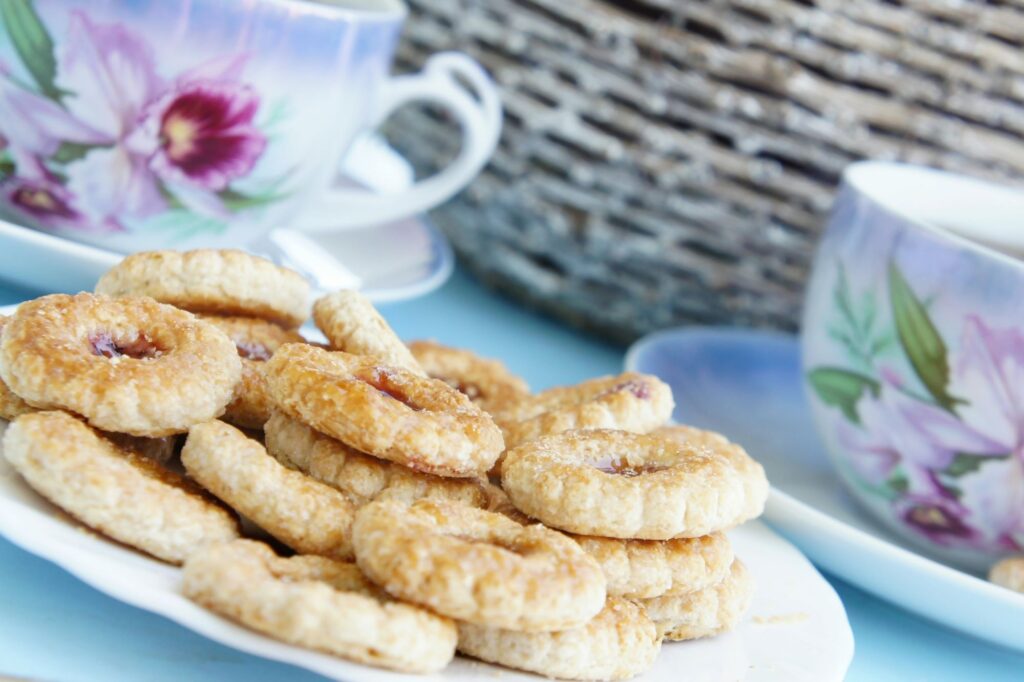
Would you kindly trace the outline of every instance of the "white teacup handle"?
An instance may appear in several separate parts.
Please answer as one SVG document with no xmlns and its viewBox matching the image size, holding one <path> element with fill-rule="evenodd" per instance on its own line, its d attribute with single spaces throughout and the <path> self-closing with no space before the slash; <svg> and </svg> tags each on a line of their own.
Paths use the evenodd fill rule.
<svg viewBox="0 0 1024 682">
<path fill-rule="evenodd" d="M 474 60 L 460 53 L 439 53 L 428 60 L 421 73 L 392 79 L 383 87 L 372 124 L 377 127 L 397 109 L 410 102 L 422 101 L 440 104 L 448 108 L 460 123 L 464 140 L 460 152 L 450 165 L 433 176 L 418 181 L 406 189 L 395 193 L 377 194 L 370 191 L 345 188 L 333 188 L 317 199 L 296 227 L 305 231 L 328 231 L 359 227 L 388 222 L 423 212 L 447 200 L 472 180 L 490 158 L 498 142 L 502 120 L 500 98 L 492 80 Z M 476 100 L 455 77 L 461 77 L 472 87 Z"/>
</svg>

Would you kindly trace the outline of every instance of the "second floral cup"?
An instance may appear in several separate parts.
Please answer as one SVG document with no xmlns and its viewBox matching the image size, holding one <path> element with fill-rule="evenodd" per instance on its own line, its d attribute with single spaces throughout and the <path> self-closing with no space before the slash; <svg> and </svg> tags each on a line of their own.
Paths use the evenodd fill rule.
<svg viewBox="0 0 1024 682">
<path fill-rule="evenodd" d="M 121 252 L 167 247 L 246 245 L 275 227 L 328 230 L 372 225 L 428 210 L 470 182 L 492 153 L 500 130 L 500 105 L 492 83 L 472 59 L 452 53 L 434 56 L 420 75 L 389 77 L 394 47 L 407 11 L 397 0 L 322 3 L 305 0 L 255 0 L 243 3 L 214 0 L 4 0 L 0 13 L 0 212 L 6 219 Z M 413 101 L 433 102 L 446 108 L 463 127 L 463 150 L 448 168 L 396 195 L 383 196 L 331 186 L 341 158 L 356 137 L 379 124 L 398 107 Z"/>
<path fill-rule="evenodd" d="M 867 162 L 847 168 L 809 283 L 802 334 L 804 370 L 817 424 L 841 476 L 854 495 L 883 522 L 926 551 L 957 565 L 984 572 L 999 555 L 1024 552 L 1024 268 L 1020 218 L 1024 213 L 1024 193 L 951 174 L 899 164 Z"/>
</svg>

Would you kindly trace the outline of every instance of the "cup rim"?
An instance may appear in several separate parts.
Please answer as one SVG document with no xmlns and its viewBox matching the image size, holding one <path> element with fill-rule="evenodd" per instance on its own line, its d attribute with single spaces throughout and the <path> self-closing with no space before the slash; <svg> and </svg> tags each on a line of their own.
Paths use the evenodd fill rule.
<svg viewBox="0 0 1024 682">
<path fill-rule="evenodd" d="M 381 5 L 388 5 L 379 9 L 359 6 L 354 3 L 346 5 L 323 2 L 319 2 L 315 0 L 258 0 L 268 4 L 275 5 L 289 12 L 294 13 L 332 18 L 345 17 L 349 19 L 357 19 L 365 21 L 403 21 L 407 16 L 409 11 L 407 5 L 401 0 L 379 0 Z"/>
<path fill-rule="evenodd" d="M 946 240 L 959 247 L 968 249 L 1018 269 L 1024 269 L 1024 263 L 1019 259 L 1009 255 L 982 241 L 973 239 L 916 214 L 895 202 L 879 196 L 877 192 L 866 186 L 865 175 L 882 171 L 889 174 L 895 173 L 909 177 L 913 176 L 934 182 L 959 184 L 973 191 L 1004 195 L 1011 201 L 1019 202 L 1024 216 L 1024 190 L 968 175 L 921 165 L 891 161 L 865 160 L 849 164 L 841 174 L 842 183 L 870 201 L 878 208 L 937 238 Z"/>
</svg>

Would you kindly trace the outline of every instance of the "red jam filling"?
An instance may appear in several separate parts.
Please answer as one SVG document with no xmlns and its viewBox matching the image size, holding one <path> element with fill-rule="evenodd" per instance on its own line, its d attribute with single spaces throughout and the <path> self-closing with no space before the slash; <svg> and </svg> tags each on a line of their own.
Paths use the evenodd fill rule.
<svg viewBox="0 0 1024 682">
<path fill-rule="evenodd" d="M 107 332 L 100 332 L 88 338 L 93 354 L 110 359 L 125 357 L 136 359 L 143 359 L 157 357 L 161 354 L 161 349 L 143 334 L 139 335 L 134 339 L 128 341 L 116 340 Z"/>
<path fill-rule="evenodd" d="M 647 383 L 636 379 L 632 379 L 620 383 L 603 392 L 602 395 L 608 395 L 624 391 L 628 391 L 637 398 L 645 401 L 651 397 L 650 387 Z"/>
<path fill-rule="evenodd" d="M 660 471 L 668 469 L 668 466 L 653 464 L 640 464 L 638 465 L 630 464 L 625 458 L 609 456 L 592 463 L 593 467 L 605 473 L 617 475 L 629 478 Z"/>
<path fill-rule="evenodd" d="M 394 375 L 388 368 L 380 367 L 375 367 L 358 373 L 357 378 L 372 386 L 380 393 L 405 405 L 416 412 L 425 409 L 415 403 L 413 399 L 407 394 Z"/>
</svg>

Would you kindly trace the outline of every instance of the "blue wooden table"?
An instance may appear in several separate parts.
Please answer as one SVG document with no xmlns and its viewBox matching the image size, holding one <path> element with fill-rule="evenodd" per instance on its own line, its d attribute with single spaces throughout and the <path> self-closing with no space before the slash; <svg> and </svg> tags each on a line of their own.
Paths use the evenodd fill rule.
<svg viewBox="0 0 1024 682">
<path fill-rule="evenodd" d="M 0 540 L 0 675 L 51 681 L 130 681 L 235 680 L 243 681 L 320 679 L 310 673 L 242 654 L 208 641 L 163 618 L 117 602 L 93 590 L 51 564 Z M 621 370 L 623 349 L 601 343 L 534 314 L 484 289 L 460 272 L 440 291 L 420 300 L 385 307 L 383 311 L 404 338 L 434 338 L 442 342 L 469 347 L 504 360 L 536 388 L 572 382 Z M 842 598 L 853 626 L 857 653 L 848 677 L 853 682 L 968 680 L 977 681 L 1024 680 L 1024 656 L 994 647 L 923 620 L 827 575 Z M 38 294 L 16 290 L 0 283 L 0 304 L 13 303 Z"/>
</svg>

